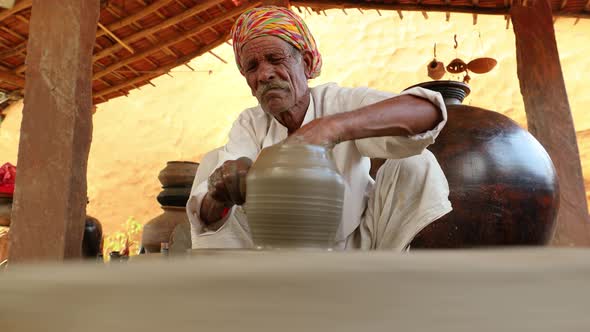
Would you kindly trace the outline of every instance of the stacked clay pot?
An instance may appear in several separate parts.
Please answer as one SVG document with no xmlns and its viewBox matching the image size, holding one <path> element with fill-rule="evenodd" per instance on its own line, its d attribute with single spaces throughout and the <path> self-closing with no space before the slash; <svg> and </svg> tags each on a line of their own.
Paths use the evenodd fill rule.
<svg viewBox="0 0 590 332">
<path fill-rule="evenodd" d="M 164 169 L 161 170 L 158 177 L 162 185 L 163 191 L 157 196 L 157 200 L 161 205 L 164 212 L 144 225 L 142 236 L 142 245 L 147 253 L 160 252 L 160 247 L 162 243 L 170 243 L 172 234 L 176 226 L 185 223 L 188 225 L 188 219 L 185 208 L 189 197 L 193 181 L 199 164 L 194 162 L 182 161 L 169 161 Z"/>
</svg>

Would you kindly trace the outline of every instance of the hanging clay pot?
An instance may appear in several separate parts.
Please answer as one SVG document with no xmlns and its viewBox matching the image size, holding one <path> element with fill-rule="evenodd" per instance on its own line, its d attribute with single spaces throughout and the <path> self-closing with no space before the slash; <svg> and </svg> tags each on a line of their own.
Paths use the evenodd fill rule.
<svg viewBox="0 0 590 332">
<path fill-rule="evenodd" d="M 180 207 L 162 206 L 164 212 L 144 225 L 142 235 L 142 245 L 147 253 L 156 253 L 160 252 L 161 243 L 169 243 L 171 235 L 176 226 L 182 223 L 189 223 L 185 207 Z"/>
<path fill-rule="evenodd" d="M 263 149 L 254 163 L 247 176 L 247 192 L 245 208 L 251 232 L 255 245 L 267 248 L 331 248 L 335 239 L 335 235 L 341 221 L 344 192 L 344 182 L 332 158 L 331 150 L 321 146 L 296 144 L 279 144 Z"/>
<path fill-rule="evenodd" d="M 490 71 L 496 66 L 497 62 L 495 59 L 491 58 L 478 58 L 471 61 L 467 64 L 467 69 L 472 72 L 479 74 L 483 74 L 488 72 Z"/>
<path fill-rule="evenodd" d="M 192 185 L 199 163 L 184 161 L 168 161 L 166 167 L 159 172 L 158 178 L 161 183 L 163 187 L 179 187 L 192 186 Z"/>
<path fill-rule="evenodd" d="M 429 77 L 435 80 L 437 80 L 443 77 L 445 73 L 444 63 L 437 61 L 434 59 L 427 65 L 428 75 Z"/>
<path fill-rule="evenodd" d="M 461 73 L 462 72 L 466 70 L 467 66 L 463 60 L 456 58 L 449 63 L 446 68 L 448 72 L 455 74 Z"/>
<path fill-rule="evenodd" d="M 559 189 L 557 176 L 552 161 L 543 147 L 531 134 L 507 117 L 497 112 L 461 104 L 470 91 L 466 84 L 453 81 L 433 81 L 416 85 L 441 93 L 448 112 L 448 121 L 434 144 L 428 147 L 436 157 L 448 181 L 450 192 L 449 198 L 453 207 L 452 211 L 428 226 L 417 235 L 411 244 L 411 248 L 463 248 L 476 247 L 542 245 L 548 244 L 554 233 L 559 204 Z"/>
</svg>

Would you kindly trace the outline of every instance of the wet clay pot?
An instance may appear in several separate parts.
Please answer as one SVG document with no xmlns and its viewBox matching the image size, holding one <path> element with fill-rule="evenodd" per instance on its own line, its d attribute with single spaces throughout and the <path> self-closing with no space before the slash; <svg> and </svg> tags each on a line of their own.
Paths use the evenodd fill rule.
<svg viewBox="0 0 590 332">
<path fill-rule="evenodd" d="M 156 253 L 160 252 L 160 246 L 163 242 L 168 243 L 170 242 L 170 238 L 173 231 L 176 226 L 184 222 L 189 223 L 185 207 L 162 206 L 164 212 L 144 225 L 142 235 L 142 245 L 148 253 Z"/>
<path fill-rule="evenodd" d="M 556 172 L 548 153 L 534 137 L 509 118 L 497 112 L 460 104 L 470 91 L 466 84 L 452 81 L 435 81 L 417 85 L 443 94 L 448 113 L 448 121 L 435 143 L 429 147 L 439 162 L 448 180 L 453 211 L 428 226 L 417 235 L 411 244 L 411 248 L 457 248 L 491 246 L 509 246 L 544 245 L 550 241 L 554 232 L 559 203 L 559 192 Z"/>
<path fill-rule="evenodd" d="M 321 146 L 277 144 L 262 150 L 249 172 L 247 178 L 247 190 L 245 208 L 251 232 L 255 245 L 266 248 L 330 248 L 333 244 L 336 232 L 341 219 L 344 193 L 344 183 L 331 156 L 331 151 Z"/>
<path fill-rule="evenodd" d="M 166 167 L 160 171 L 158 178 L 161 183 L 163 187 L 182 187 L 191 186 L 193 182 L 199 163 L 184 161 L 168 161 Z"/>
</svg>

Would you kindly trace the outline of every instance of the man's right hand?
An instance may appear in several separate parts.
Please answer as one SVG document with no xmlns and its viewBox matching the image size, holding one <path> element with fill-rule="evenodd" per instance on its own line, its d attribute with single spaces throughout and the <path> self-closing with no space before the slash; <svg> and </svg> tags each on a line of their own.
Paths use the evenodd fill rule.
<svg viewBox="0 0 590 332">
<path fill-rule="evenodd" d="M 207 224 L 213 223 L 221 219 L 224 208 L 231 208 L 234 204 L 241 205 L 245 202 L 246 192 L 246 176 L 253 162 L 248 157 L 243 157 L 236 160 L 230 160 L 226 161 L 209 176 L 208 183 L 208 191 L 203 200 L 201 205 L 200 214 L 201 219 Z"/>
</svg>

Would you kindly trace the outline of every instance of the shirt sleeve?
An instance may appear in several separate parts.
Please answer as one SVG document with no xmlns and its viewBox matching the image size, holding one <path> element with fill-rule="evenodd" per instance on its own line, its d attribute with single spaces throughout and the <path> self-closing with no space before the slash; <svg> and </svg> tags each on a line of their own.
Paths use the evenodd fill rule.
<svg viewBox="0 0 590 332">
<path fill-rule="evenodd" d="M 224 146 L 209 152 L 202 159 L 196 174 L 186 208 L 188 217 L 191 227 L 191 235 L 193 248 L 235 248 L 252 246 L 248 226 L 244 218 L 239 218 L 239 213 L 243 214 L 241 207 L 234 206 L 224 218 L 213 224 L 207 225 L 200 219 L 200 210 L 202 201 L 208 189 L 207 181 L 210 174 L 227 160 L 234 160 L 244 156 L 254 160 L 260 149 L 256 139 L 255 120 L 244 111 L 234 123 L 230 131 L 228 143 Z"/>
<path fill-rule="evenodd" d="M 411 136 L 392 136 L 376 137 L 360 139 L 354 142 L 362 155 L 372 158 L 393 159 L 400 159 L 421 154 L 426 147 L 434 143 L 436 138 L 443 128 L 447 120 L 447 111 L 441 95 L 437 92 L 419 87 L 416 87 L 405 91 L 398 95 L 385 93 L 368 89 L 360 101 L 358 108 L 376 103 L 392 97 L 408 94 L 428 100 L 437 107 L 442 114 L 442 120 L 431 130 Z"/>
</svg>

